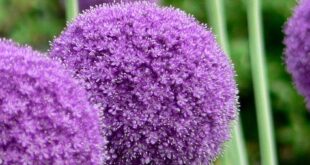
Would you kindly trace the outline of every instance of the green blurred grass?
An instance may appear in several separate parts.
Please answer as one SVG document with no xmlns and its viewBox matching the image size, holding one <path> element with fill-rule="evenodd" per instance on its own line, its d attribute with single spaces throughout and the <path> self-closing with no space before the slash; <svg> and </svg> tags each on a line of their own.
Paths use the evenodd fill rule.
<svg viewBox="0 0 310 165">
<path fill-rule="evenodd" d="M 290 77 L 286 72 L 283 57 L 283 26 L 290 15 L 297 0 L 287 0 L 277 1 L 263 0 L 263 12 L 264 32 L 268 69 L 269 84 L 274 118 L 278 153 L 280 164 L 288 165 L 293 164 L 305 164 L 310 161 L 310 116 L 305 107 L 304 100 L 296 91 Z M 12 39 L 21 43 L 30 45 L 39 50 L 46 51 L 49 46 L 49 42 L 55 36 L 59 35 L 65 25 L 65 17 L 64 10 L 61 6 L 58 0 L 0 0 L 0 36 Z M 255 164 L 259 163 L 259 150 L 256 117 L 253 95 L 249 56 L 246 10 L 241 0 L 224 0 L 226 4 L 227 21 L 231 50 L 231 54 L 238 76 L 237 78 L 239 86 L 240 92 L 241 114 L 247 146 L 250 158 L 250 164 Z M 171 5 L 180 8 L 193 15 L 200 21 L 204 23 L 208 23 L 206 7 L 207 4 L 202 0 L 164 0 L 163 5 Z"/>
</svg>

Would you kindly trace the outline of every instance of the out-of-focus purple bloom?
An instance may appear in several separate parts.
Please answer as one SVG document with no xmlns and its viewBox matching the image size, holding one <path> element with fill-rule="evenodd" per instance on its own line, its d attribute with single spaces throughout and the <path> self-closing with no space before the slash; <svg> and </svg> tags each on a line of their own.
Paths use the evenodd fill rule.
<svg viewBox="0 0 310 165">
<path fill-rule="evenodd" d="M 161 8 L 153 4 L 145 3 L 133 3 L 98 7 L 81 15 L 53 42 L 50 54 L 53 58 L 62 60 L 67 66 L 75 71 L 75 76 L 83 81 L 87 90 L 91 93 L 90 101 L 102 110 L 105 117 L 106 133 L 109 156 L 108 164 L 191 164 L 208 163 L 215 159 L 221 151 L 223 143 L 229 139 L 231 121 L 236 117 L 236 98 L 237 92 L 233 68 L 229 60 L 217 44 L 211 31 L 183 12 L 173 8 Z"/>
<path fill-rule="evenodd" d="M 295 9 L 292 17 L 288 21 L 285 28 L 285 38 L 284 42 L 286 46 L 285 53 L 285 60 L 287 67 L 288 72 L 292 74 L 293 79 L 299 92 L 306 98 L 308 108 L 310 108 L 310 0 L 301 0 L 298 5 Z"/>
<path fill-rule="evenodd" d="M 70 78 L 69 74 L 64 71 L 61 65 L 55 63 L 28 47 L 21 47 L 10 41 L 0 39 L 0 159 L 3 165 L 24 164 L 102 164 L 103 156 L 103 147 L 104 141 L 100 134 L 98 111 L 94 111 L 88 102 L 84 89 L 79 87 L 77 82 Z"/>
</svg>

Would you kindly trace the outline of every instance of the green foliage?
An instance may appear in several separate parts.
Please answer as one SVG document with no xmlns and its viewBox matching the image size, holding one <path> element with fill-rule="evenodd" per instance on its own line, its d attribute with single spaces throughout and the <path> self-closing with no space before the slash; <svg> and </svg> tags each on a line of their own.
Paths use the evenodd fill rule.
<svg viewBox="0 0 310 165">
<path fill-rule="evenodd" d="M 48 41 L 50 40 L 62 30 L 65 25 L 65 19 L 64 10 L 60 6 L 59 1 L 55 0 L 0 0 L 0 36 L 10 38 L 21 43 L 26 44 L 32 45 L 36 48 L 43 50 L 48 48 Z"/>
<path fill-rule="evenodd" d="M 268 65 L 268 72 L 270 93 L 272 101 L 272 107 L 275 125 L 277 148 L 280 164 L 305 164 L 305 162 L 310 162 L 309 153 L 310 155 L 310 115 L 305 106 L 304 100 L 296 91 L 290 77 L 286 71 L 283 58 L 283 26 L 290 15 L 297 0 L 274 1 L 270 0 L 263 0 L 263 16 L 265 45 Z M 58 35 L 65 26 L 65 13 L 58 0 L 0 0 L 0 36 L 3 37 L 11 38 L 21 43 L 26 43 L 40 50 L 47 50 L 49 45 L 48 43 L 54 36 Z M 259 150 L 256 117 L 253 94 L 253 90 L 250 67 L 246 9 L 243 0 L 224 0 L 226 7 L 227 26 L 229 34 L 231 52 L 231 56 L 238 74 L 237 78 L 240 90 L 241 118 L 242 116 L 243 126 L 250 158 L 250 164 L 254 164 L 259 161 Z M 208 23 L 207 14 L 207 8 L 204 0 L 164 0 L 163 5 L 171 5 L 180 8 L 193 15 L 200 21 L 204 23 Z"/>
</svg>

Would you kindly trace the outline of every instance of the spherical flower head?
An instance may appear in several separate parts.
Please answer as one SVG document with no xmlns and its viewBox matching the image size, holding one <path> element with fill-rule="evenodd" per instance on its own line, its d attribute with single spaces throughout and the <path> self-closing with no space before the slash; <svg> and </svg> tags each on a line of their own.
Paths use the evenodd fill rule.
<svg viewBox="0 0 310 165">
<path fill-rule="evenodd" d="M 85 88 L 91 93 L 90 101 L 103 111 L 108 152 L 109 156 L 108 164 L 192 164 L 209 163 L 220 154 L 223 143 L 230 138 L 230 124 L 236 115 L 236 96 L 237 92 L 233 68 L 229 60 L 217 44 L 211 31 L 183 12 L 170 7 L 162 8 L 154 4 L 146 3 L 132 3 L 109 6 L 102 6 L 88 11 L 81 15 L 65 29 L 63 33 L 53 42 L 50 54 L 53 58 L 61 60 L 69 68 L 75 71 L 75 76 L 83 81 Z"/>
<path fill-rule="evenodd" d="M 286 46 L 285 53 L 285 60 L 287 67 L 288 72 L 291 74 L 298 90 L 306 99 L 308 108 L 310 108 L 310 55 L 309 57 L 310 49 L 310 1 L 308 0 L 301 0 L 295 9 L 292 17 L 288 21 L 285 27 L 285 38 L 284 42 Z"/>
<path fill-rule="evenodd" d="M 61 66 L 28 47 L 22 47 L 10 41 L 1 39 L 0 42 L 0 157 L 1 165 L 24 164 L 102 164 L 103 158 L 103 139 L 100 132 L 98 111 L 91 107 L 86 96 L 85 90 L 79 86 Z"/>
</svg>

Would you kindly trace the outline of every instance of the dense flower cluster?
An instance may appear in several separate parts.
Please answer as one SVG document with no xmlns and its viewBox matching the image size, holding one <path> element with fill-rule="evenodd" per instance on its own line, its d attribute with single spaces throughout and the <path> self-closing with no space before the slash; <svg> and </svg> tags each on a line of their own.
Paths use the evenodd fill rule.
<svg viewBox="0 0 310 165">
<path fill-rule="evenodd" d="M 78 83 L 71 78 L 63 69 L 60 65 L 51 61 L 47 58 L 27 47 L 21 47 L 10 41 L 4 40 L 0 40 L 0 160 L 2 165 L 25 164 L 102 164 L 103 154 L 103 141 L 100 133 L 99 124 L 99 116 L 89 104 L 84 89 L 77 87 Z"/>
<path fill-rule="evenodd" d="M 105 117 L 104 122 L 107 127 L 105 132 L 108 142 L 107 146 L 109 155 L 108 164 L 192 164 L 207 163 L 213 160 L 220 153 L 223 142 L 229 139 L 230 124 L 236 115 L 236 96 L 237 92 L 233 68 L 229 60 L 217 44 L 213 35 L 206 27 L 201 25 L 193 18 L 174 8 L 160 8 L 154 4 L 144 3 L 132 3 L 98 7 L 81 15 L 71 24 L 65 30 L 53 43 L 50 53 L 52 57 L 65 63 L 67 67 L 73 69 L 77 78 L 83 81 L 85 87 L 91 94 L 90 101 L 103 111 Z"/>
<path fill-rule="evenodd" d="M 309 57 L 310 49 L 310 0 L 301 0 L 296 8 L 295 8 L 293 16 L 289 20 L 286 25 L 285 30 L 285 38 L 284 42 L 286 46 L 285 53 L 285 58 L 288 71 L 292 74 L 293 79 L 299 92 L 306 98 L 308 108 L 310 108 L 310 55 Z"/>
</svg>

